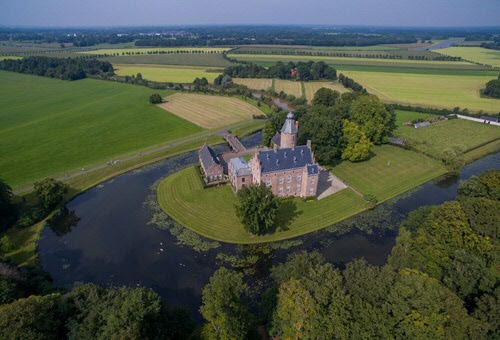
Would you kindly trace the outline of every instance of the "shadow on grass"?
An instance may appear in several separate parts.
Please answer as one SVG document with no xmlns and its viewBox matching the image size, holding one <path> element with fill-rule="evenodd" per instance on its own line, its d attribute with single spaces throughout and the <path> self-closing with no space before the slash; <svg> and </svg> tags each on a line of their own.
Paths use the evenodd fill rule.
<svg viewBox="0 0 500 340">
<path fill-rule="evenodd" d="M 289 230 L 288 226 L 302 213 L 297 211 L 297 205 L 294 199 L 284 199 L 280 201 L 276 218 L 274 229 L 272 232 L 279 231 L 285 231 Z"/>
</svg>

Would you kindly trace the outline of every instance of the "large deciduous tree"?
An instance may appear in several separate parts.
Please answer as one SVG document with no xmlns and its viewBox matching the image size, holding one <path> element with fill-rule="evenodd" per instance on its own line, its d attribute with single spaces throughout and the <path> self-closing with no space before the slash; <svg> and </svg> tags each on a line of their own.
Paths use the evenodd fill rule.
<svg viewBox="0 0 500 340">
<path fill-rule="evenodd" d="M 213 339 L 245 339 L 250 331 L 250 327 L 253 322 L 253 318 L 242 301 L 247 297 L 249 290 L 248 286 L 243 281 L 243 274 L 222 267 L 214 273 L 209 282 L 203 289 L 203 300 L 200 312 L 208 323 L 204 328 L 202 334 L 204 338 Z"/>
<path fill-rule="evenodd" d="M 354 162 L 362 161 L 368 159 L 370 153 L 370 149 L 372 144 L 365 135 L 354 122 L 350 122 L 344 119 L 343 128 L 343 133 L 344 141 L 346 145 L 342 153 L 342 160 L 348 160 Z"/>
<path fill-rule="evenodd" d="M 58 181 L 52 178 L 47 179 L 35 182 L 34 185 L 35 192 L 39 200 L 40 204 L 44 209 L 48 210 L 52 209 L 63 200 L 64 194 L 68 193 L 68 186 L 60 181 Z"/>
<path fill-rule="evenodd" d="M 271 230 L 275 224 L 275 220 L 278 209 L 278 199 L 272 192 L 271 188 L 267 187 L 264 183 L 242 188 L 238 193 L 240 203 L 235 206 L 236 212 L 246 230 L 254 234 L 262 234 Z"/>
<path fill-rule="evenodd" d="M 392 129 L 394 124 L 394 116 L 385 107 L 381 101 L 376 97 L 370 96 L 360 96 L 354 100 L 350 108 L 350 119 L 357 124 L 364 133 L 373 143 L 378 144 L 384 143 L 388 134 Z"/>
</svg>

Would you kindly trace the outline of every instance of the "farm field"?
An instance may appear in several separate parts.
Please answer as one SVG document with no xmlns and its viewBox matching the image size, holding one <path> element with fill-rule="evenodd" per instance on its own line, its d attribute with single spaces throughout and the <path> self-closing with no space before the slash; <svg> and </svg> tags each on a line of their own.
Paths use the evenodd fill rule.
<svg viewBox="0 0 500 340">
<path fill-rule="evenodd" d="M 483 124 L 463 119 L 453 119 L 451 120 L 435 123 L 428 127 L 417 129 L 410 127 L 398 125 L 393 134 L 399 138 L 405 139 L 416 149 L 438 158 L 442 156 L 444 150 L 448 148 L 456 147 L 465 152 L 473 148 L 494 140 L 500 138 L 500 127 L 496 126 Z M 397 111 L 397 116 L 400 116 L 402 111 Z"/>
<path fill-rule="evenodd" d="M 254 115 L 263 115 L 262 111 L 250 104 L 237 98 L 225 97 L 197 94 L 176 93 L 166 97 L 166 102 L 159 105 L 163 109 L 191 122 L 201 127 L 210 129 L 231 124 L 245 120 L 251 120 Z"/>
<path fill-rule="evenodd" d="M 0 61 L 3 60 L 9 59 L 11 60 L 22 59 L 22 57 L 18 56 L 0 56 Z"/>
<path fill-rule="evenodd" d="M 350 90 L 344 87 L 344 86 L 337 82 L 304 82 L 305 90 L 305 94 L 308 101 L 310 101 L 313 99 L 314 95 L 319 89 L 323 87 L 331 89 L 339 92 L 340 93 L 350 92 Z"/>
<path fill-rule="evenodd" d="M 275 91 L 279 93 L 281 91 L 282 91 L 289 95 L 293 95 L 296 97 L 301 97 L 302 95 L 302 87 L 301 82 L 291 81 L 290 80 L 274 79 L 274 87 Z"/>
<path fill-rule="evenodd" d="M 266 79 L 260 78 L 261 79 L 253 78 L 233 78 L 233 82 L 237 84 L 244 85 L 251 89 L 258 90 L 264 89 L 265 90 L 271 87 L 274 80 L 270 79 Z"/>
<path fill-rule="evenodd" d="M 489 112 L 498 112 L 500 105 L 500 100 L 485 98 L 480 98 L 480 90 L 484 87 L 486 82 L 495 78 L 491 76 L 467 76 L 445 75 L 421 74 L 406 74 L 402 75 L 397 73 L 350 71 L 341 71 L 346 75 L 352 78 L 365 87 L 371 93 L 376 95 L 384 101 L 415 105 L 420 105 L 439 108 L 447 108 L 451 109 L 455 107 L 465 108 L 475 111 L 483 110 Z"/>
<path fill-rule="evenodd" d="M 167 65 L 197 66 L 214 67 L 228 67 L 234 64 L 223 58 L 221 53 L 190 53 L 186 54 L 165 54 L 143 55 L 122 56 L 118 56 L 99 58 L 99 59 L 111 62 L 113 65 L 118 64 L 144 64 Z"/>
<path fill-rule="evenodd" d="M 445 168 L 441 162 L 416 152 L 402 149 L 398 147 L 386 145 L 372 147 L 373 157 L 367 161 L 356 163 L 345 161 L 336 166 L 331 169 L 332 172 L 346 183 L 364 195 L 371 194 L 375 196 L 379 203 L 389 199 L 405 192 L 447 172 Z"/>
<path fill-rule="evenodd" d="M 296 204 L 295 217 L 290 216 L 290 208 L 279 212 L 278 219 L 285 220 L 292 219 L 291 223 L 286 226 L 286 230 L 280 230 L 273 234 L 264 236 L 254 236 L 244 230 L 243 226 L 234 212 L 234 205 L 238 199 L 228 185 L 207 189 L 203 189 L 197 170 L 193 167 L 189 167 L 170 176 L 161 182 L 158 188 L 158 201 L 163 210 L 170 216 L 184 226 L 208 238 L 233 243 L 254 243 L 276 241 L 302 235 L 323 228 L 366 209 L 366 203 L 349 188 L 319 201 L 309 202 L 299 199 L 289 200 Z"/>
<path fill-rule="evenodd" d="M 75 170 L 97 162 L 105 162 L 125 153 L 131 152 L 179 138 L 201 131 L 200 127 L 150 104 L 147 97 L 154 91 L 144 87 L 87 79 L 72 82 L 8 72 L 0 71 L 0 134 L 1 138 L 0 151 L 0 177 L 13 187 L 30 184 L 35 180 L 60 174 L 70 170 Z M 164 96 L 172 92 L 158 91 Z"/>
<path fill-rule="evenodd" d="M 436 52 L 446 55 L 457 57 L 461 57 L 462 59 L 471 61 L 500 68 L 500 51 L 478 47 L 448 47 L 450 48 L 441 49 Z"/>
<path fill-rule="evenodd" d="M 195 47 L 167 47 L 153 48 L 146 47 L 142 48 L 118 48 L 100 49 L 81 52 L 78 53 L 98 55 L 103 54 L 117 54 L 121 55 L 129 53 L 134 54 L 161 52 L 170 53 L 221 53 L 224 51 L 229 50 L 229 48 L 217 48 Z"/>
<path fill-rule="evenodd" d="M 292 217 L 287 207 L 288 215 L 282 209 L 278 216 L 278 221 L 291 220 L 284 230 L 279 230 L 274 234 L 262 236 L 253 236 L 245 231 L 235 214 L 233 207 L 237 198 L 229 186 L 203 189 L 196 167 L 190 167 L 168 177 L 159 184 L 158 191 L 158 199 L 161 207 L 167 214 L 186 227 L 212 239 L 234 243 L 255 243 L 281 240 L 305 234 L 331 225 L 368 208 L 366 204 L 352 189 L 346 189 L 319 201 L 305 201 L 301 199 L 291 199 L 287 201 L 296 206 Z M 390 146 L 374 147 L 374 156 L 367 162 L 356 163 L 344 162 L 333 168 L 333 172 L 363 194 L 372 193 L 381 202 L 400 194 L 446 172 L 442 163 L 417 153 Z"/>
<path fill-rule="evenodd" d="M 154 65 L 124 64 L 114 64 L 115 73 L 121 76 L 129 75 L 130 76 L 138 74 L 136 73 L 141 73 L 143 78 L 148 80 L 162 82 L 187 83 L 192 83 L 195 78 L 200 78 L 205 77 L 211 83 L 220 74 L 216 72 L 207 72 L 206 67 L 184 66 L 186 67 L 178 66 Z"/>
</svg>

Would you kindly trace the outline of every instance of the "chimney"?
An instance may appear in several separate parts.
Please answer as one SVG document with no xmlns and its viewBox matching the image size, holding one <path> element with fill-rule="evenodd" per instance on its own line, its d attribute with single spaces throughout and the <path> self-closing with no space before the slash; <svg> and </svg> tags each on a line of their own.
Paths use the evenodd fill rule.
<svg viewBox="0 0 500 340">
<path fill-rule="evenodd" d="M 278 148 L 279 147 L 275 144 L 273 144 L 273 149 L 275 153 L 277 152 Z"/>
<path fill-rule="evenodd" d="M 299 122 L 297 121 L 295 121 L 295 124 L 297 131 L 299 127 Z"/>
<path fill-rule="evenodd" d="M 311 141 L 312 140 L 307 140 L 307 146 L 310 150 L 311 148 L 311 144 L 312 146 Z"/>
</svg>

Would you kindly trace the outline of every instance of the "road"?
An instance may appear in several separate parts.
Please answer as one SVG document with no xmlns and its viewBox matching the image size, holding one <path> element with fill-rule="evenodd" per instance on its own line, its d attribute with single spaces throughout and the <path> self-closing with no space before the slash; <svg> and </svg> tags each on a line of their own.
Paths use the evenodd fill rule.
<svg viewBox="0 0 500 340">
<path fill-rule="evenodd" d="M 229 130 L 238 127 L 242 127 L 256 122 L 253 120 L 249 120 L 234 125 L 230 127 L 226 127 L 222 129 L 214 131 L 210 131 L 205 133 L 190 137 L 187 137 L 180 140 L 173 141 L 169 143 L 152 149 L 148 149 L 135 154 L 117 159 L 113 161 L 100 164 L 75 172 L 69 173 L 61 177 L 55 178 L 61 181 L 73 178 L 98 170 L 108 167 L 120 162 L 135 159 L 142 156 L 150 154 L 155 152 L 164 150 L 170 147 L 181 145 L 185 143 L 205 137 L 215 135 L 219 135 L 223 137 L 229 134 Z M 29 186 L 21 189 L 15 190 L 13 193 L 16 195 L 22 194 L 33 190 L 35 188 L 33 186 Z"/>
</svg>

